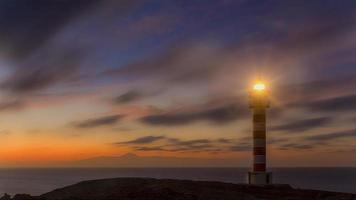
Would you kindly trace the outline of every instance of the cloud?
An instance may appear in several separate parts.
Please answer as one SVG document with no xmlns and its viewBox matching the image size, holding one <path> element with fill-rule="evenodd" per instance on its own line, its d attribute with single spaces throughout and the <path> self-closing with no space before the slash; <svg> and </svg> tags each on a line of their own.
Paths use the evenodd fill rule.
<svg viewBox="0 0 356 200">
<path fill-rule="evenodd" d="M 267 70 L 277 74 L 278 68 L 264 66 L 282 66 L 281 75 L 299 63 L 300 57 L 315 55 L 307 52 L 319 52 L 332 48 L 336 41 L 347 39 L 344 35 L 353 31 L 354 3 L 342 3 L 335 5 L 345 12 L 329 12 L 329 7 L 321 3 L 301 3 L 297 5 L 282 2 L 252 6 L 244 3 L 220 8 L 225 10 L 199 18 L 188 14 L 201 9 L 208 10 L 217 6 L 217 3 L 210 2 L 204 5 L 194 2 L 191 7 L 187 5 L 172 6 L 169 2 L 155 11 L 138 15 L 133 9 L 131 13 L 126 12 L 131 1 L 87 1 L 74 1 L 65 0 L 60 3 L 42 0 L 36 1 L 30 0 L 31 7 L 22 2 L 13 4 L 11 0 L 5 0 L 0 5 L 0 27 L 12 34 L 3 33 L 4 43 L 8 43 L 13 55 L 26 55 L 29 60 L 36 54 L 41 55 L 30 63 L 25 59 L 3 85 L 6 90 L 18 93 L 41 90 L 69 80 L 65 77 L 81 72 L 92 73 L 90 77 L 96 81 L 102 77 L 106 81 L 112 78 L 123 80 L 137 79 L 163 83 L 169 86 L 189 85 L 198 92 L 199 82 L 208 89 L 207 85 L 225 85 L 216 90 L 234 90 L 241 86 L 241 82 L 256 69 Z M 174 23 L 173 31 L 163 31 L 162 37 L 157 38 L 138 33 L 137 40 L 127 41 L 124 33 L 133 25 L 135 30 L 141 33 L 148 29 L 156 30 L 164 25 L 172 26 Z M 54 57 L 68 51 L 72 53 L 76 51 L 84 51 L 85 56 L 81 56 L 72 64 L 63 64 L 63 60 L 73 60 L 65 56 Z M 116 99 L 118 103 L 130 102 L 139 99 L 140 94 L 129 92 Z M 122 55 L 122 59 L 103 58 L 101 52 L 105 49 L 107 55 L 117 54 Z M 121 40 L 131 44 L 129 50 L 120 50 Z M 149 45 L 143 45 L 155 40 L 160 44 L 158 50 Z M 117 15 L 112 13 L 119 13 L 132 19 L 120 21 Z M 49 57 L 55 61 L 37 68 Z M 51 49 L 60 48 L 64 50 L 59 52 L 53 51 L 49 54 L 43 53 Z M 106 6 L 113 9 L 103 14 L 101 8 Z M 93 72 L 89 72 L 88 63 L 95 63 Z M 105 71 L 104 75 L 99 78 L 95 76 L 98 71 Z M 167 12 L 172 19 L 164 23 Z M 78 69 L 77 65 L 85 65 L 85 69 Z M 230 19 L 223 23 L 217 23 L 222 19 Z M 122 6 L 107 6 L 112 4 L 122 4 Z M 154 86 L 147 84 L 144 89 Z M 220 24 L 214 28 L 210 24 Z M 214 89 L 205 92 L 212 94 Z M 124 57 L 136 58 L 125 60 Z M 240 21 L 241 17 L 248 21 Z M 291 16 L 301 16 L 292 19 Z M 236 13 L 231 16 L 227 13 Z M 139 44 L 137 49 L 135 41 Z M 230 12 L 237 10 L 242 12 Z M 232 85 L 237 87 L 227 87 Z"/>
<path fill-rule="evenodd" d="M 186 140 L 182 139 L 163 136 L 147 136 L 143 137 L 140 137 L 129 141 L 113 143 L 116 145 L 126 145 L 138 151 L 156 151 L 179 152 L 217 152 L 240 151 L 245 151 L 251 148 L 250 144 L 243 142 L 237 141 L 230 139 L 222 138 L 214 140 L 215 139 L 198 139 Z"/>
<path fill-rule="evenodd" d="M 107 75 L 124 76 L 134 77 L 157 78 L 172 82 L 182 82 L 180 83 L 189 82 L 195 82 L 204 79 L 213 74 L 214 68 L 213 66 L 217 65 L 221 61 L 221 57 L 214 62 L 213 58 L 222 56 L 221 49 L 200 43 L 198 44 L 193 44 L 187 41 L 181 42 L 183 41 L 177 41 L 177 43 L 173 45 L 166 51 L 157 55 L 134 62 L 114 70 L 110 70 L 106 72 Z"/>
<path fill-rule="evenodd" d="M 267 21 L 274 23 L 276 30 L 288 34 L 279 44 L 279 52 L 285 51 L 287 53 L 291 53 L 296 56 L 299 52 L 303 58 L 307 58 L 308 63 L 314 59 L 320 59 L 319 55 L 323 55 L 325 52 L 334 51 L 338 48 L 347 44 L 347 43 L 355 32 L 356 25 L 354 23 L 356 3 L 352 2 L 336 4 L 330 3 L 326 5 L 322 3 L 324 1 L 316 1 L 314 2 L 305 2 L 300 4 L 283 2 L 274 4 L 270 11 L 271 15 L 266 16 Z M 293 20 L 289 17 L 299 15 L 298 19 Z M 340 10 L 334 9 L 333 12 L 328 12 L 335 6 Z"/>
<path fill-rule="evenodd" d="M 107 74 L 136 78 L 147 78 L 156 79 L 164 82 L 185 84 L 200 82 L 208 83 L 213 80 L 220 80 L 225 82 L 237 74 L 243 78 L 247 67 L 251 73 L 260 64 L 259 70 L 286 73 L 293 68 L 303 68 L 297 65 L 302 62 L 306 65 L 305 69 L 311 68 L 308 64 L 327 52 L 332 51 L 343 45 L 347 45 L 348 40 L 355 31 L 355 3 L 343 3 L 337 4 L 339 11 L 333 10 L 330 4 L 326 6 L 319 1 L 312 3 L 295 3 L 274 2 L 259 5 L 253 4 L 243 4 L 230 9 L 241 10 L 234 17 L 234 24 L 230 24 L 229 30 L 236 40 L 230 38 L 227 45 L 221 40 L 217 42 L 207 34 L 218 35 L 227 27 L 210 28 L 206 31 L 203 27 L 211 23 L 216 18 L 200 18 L 201 29 L 197 30 L 197 26 L 193 18 L 182 25 L 191 33 L 186 35 L 184 40 L 178 39 L 174 44 L 150 57 L 143 58 L 113 70 L 109 70 Z M 225 17 L 221 13 L 215 13 L 215 17 Z M 245 20 L 241 22 L 239 20 L 242 15 Z M 201 41 L 195 39 L 200 35 Z M 209 5 L 213 7 L 214 3 L 210 3 Z M 230 35 L 224 31 L 225 36 Z M 241 33 L 241 29 L 246 31 Z M 298 70 L 292 69 L 293 72 Z M 300 16 L 295 18 L 292 16 Z"/>
<path fill-rule="evenodd" d="M 297 106 L 301 106 L 305 105 L 305 102 L 320 100 L 320 97 L 326 96 L 330 96 L 341 95 L 344 93 L 349 93 L 355 91 L 356 80 L 356 76 L 352 75 L 344 75 L 340 77 L 323 78 L 316 80 L 306 81 L 302 83 L 294 84 L 289 84 L 283 85 L 273 89 L 273 96 L 283 102 L 288 107 Z M 288 98 L 285 97 L 288 96 Z"/>
<path fill-rule="evenodd" d="M 286 124 L 273 126 L 270 129 L 273 131 L 279 131 L 298 132 L 302 132 L 315 128 L 321 127 L 331 122 L 332 119 L 329 117 L 319 117 L 321 118 L 303 119 L 305 120 L 294 121 Z"/>
<path fill-rule="evenodd" d="M 356 137 L 356 129 L 352 129 L 354 130 L 343 131 L 341 132 L 337 132 L 326 134 L 317 135 L 306 137 L 306 140 L 312 141 L 316 141 L 321 142 L 328 141 L 336 139 L 347 138 L 351 138 Z"/>
<path fill-rule="evenodd" d="M 125 11 L 130 10 L 137 1 L 132 1 L 124 0 L 119 3 L 114 1 L 106 1 L 84 0 L 73 1 L 69 0 L 57 1 L 36 0 L 22 1 L 15 2 L 10 0 L 5 0 L 0 2 L 0 29 L 3 30 L 0 34 L 1 52 L 1 57 L 10 62 L 4 65 L 9 67 L 9 75 L 5 77 L 1 84 L 1 88 L 14 95 L 22 95 L 41 91 L 56 86 L 62 89 L 69 89 L 68 86 L 78 82 L 85 78 L 88 80 L 84 84 L 89 84 L 96 79 L 94 75 L 96 71 L 101 69 L 97 66 L 92 66 L 87 63 L 93 63 L 95 56 L 92 56 L 97 48 L 90 45 L 86 42 L 88 35 L 95 33 L 82 31 L 83 25 L 91 18 L 96 16 L 98 20 L 105 20 L 105 15 L 100 15 L 105 10 L 117 9 L 115 13 L 111 17 L 118 20 Z M 88 26 L 91 30 L 96 29 L 96 21 L 92 20 Z M 86 63 L 84 69 L 82 63 Z"/>
<path fill-rule="evenodd" d="M 252 146 L 249 144 L 241 144 L 239 145 L 232 146 L 228 149 L 231 151 L 236 152 L 251 151 L 252 150 Z"/>
<path fill-rule="evenodd" d="M 18 95 L 27 94 L 30 92 L 41 90 L 60 82 L 65 80 L 69 81 L 77 71 L 79 67 L 79 61 L 81 58 L 81 51 L 75 51 L 62 49 L 60 50 L 48 51 L 44 56 L 48 57 L 39 64 L 37 58 L 33 62 L 31 61 L 27 62 L 23 67 L 20 67 L 14 71 L 12 75 L 7 78 L 1 85 L 2 88 L 14 94 L 20 94 Z"/>
<path fill-rule="evenodd" d="M 143 147 L 135 147 L 134 149 L 138 151 L 165 151 L 165 149 L 161 147 L 157 146 L 159 147 L 147 147 L 141 146 Z"/>
<path fill-rule="evenodd" d="M 122 94 L 114 99 L 114 103 L 121 104 L 128 103 L 141 99 L 144 95 L 137 91 L 132 90 L 127 92 L 123 94 Z"/>
<path fill-rule="evenodd" d="M 118 121 L 124 117 L 124 115 L 109 115 L 111 116 L 106 116 L 98 118 L 85 120 L 86 121 L 76 122 L 75 121 L 74 126 L 77 128 L 93 128 L 101 126 L 105 126 L 112 125 L 116 124 Z"/>
<path fill-rule="evenodd" d="M 13 101 L 0 102 L 0 111 L 16 111 L 24 108 L 25 107 L 25 103 L 21 101 L 17 100 L 11 100 Z"/>
<path fill-rule="evenodd" d="M 207 144 L 211 143 L 211 141 L 207 139 L 203 139 L 189 140 L 185 140 L 185 141 L 177 139 L 170 139 L 170 142 L 176 144 L 174 145 L 190 146 L 198 145 Z"/>
<path fill-rule="evenodd" d="M 147 137 L 142 137 L 134 139 L 129 141 L 116 143 L 117 144 L 147 144 L 155 142 L 166 138 L 163 136 L 145 136 Z"/>
<path fill-rule="evenodd" d="M 92 0 L 79 0 L 73 1 L 69 0 L 55 1 L 39 0 L 17 1 L 15 2 L 11 0 L 2 0 L 0 3 L 0 25 L 1 31 L 0 35 L 1 47 L 6 52 L 12 57 L 17 58 L 22 58 L 29 55 L 33 51 L 41 47 L 57 33 L 57 31 L 72 19 L 93 6 L 98 3 L 98 1 Z"/>
<path fill-rule="evenodd" d="M 352 94 L 353 95 L 349 95 L 332 98 L 319 100 L 314 101 L 304 104 L 302 104 L 302 106 L 311 111 L 326 112 L 339 112 L 352 111 L 356 109 L 356 95 Z"/>
<path fill-rule="evenodd" d="M 246 115 L 247 111 L 246 109 L 240 105 L 233 104 L 229 104 L 214 108 L 209 108 L 204 110 L 192 111 L 188 111 L 180 112 L 180 111 L 163 114 L 156 114 L 145 116 L 139 120 L 145 123 L 152 125 L 158 125 L 171 126 L 184 125 L 199 121 L 208 121 L 213 122 L 217 124 L 222 124 L 233 121 L 242 117 Z"/>
<path fill-rule="evenodd" d="M 217 142 L 227 144 L 229 144 L 233 142 L 231 139 L 230 139 L 221 138 L 217 140 Z"/>
<path fill-rule="evenodd" d="M 279 147 L 280 150 L 287 150 L 291 149 L 300 150 L 306 150 L 311 149 L 315 147 L 315 145 L 306 144 L 292 143 L 287 143 L 289 144 L 284 144 Z"/>
<path fill-rule="evenodd" d="M 146 88 L 144 88 L 145 90 L 143 91 L 139 89 L 132 89 L 117 96 L 118 97 L 113 98 L 112 103 L 115 104 L 121 105 L 122 104 L 127 104 L 138 101 L 144 100 L 151 97 L 154 97 L 162 93 L 162 88 L 161 88 L 157 86 L 153 89 L 150 90 Z"/>
</svg>

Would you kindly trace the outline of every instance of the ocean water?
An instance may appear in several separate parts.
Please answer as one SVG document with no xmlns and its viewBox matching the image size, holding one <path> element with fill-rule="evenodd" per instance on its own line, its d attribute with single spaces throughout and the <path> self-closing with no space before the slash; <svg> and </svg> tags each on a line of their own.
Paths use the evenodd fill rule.
<svg viewBox="0 0 356 200">
<path fill-rule="evenodd" d="M 179 179 L 202 180 L 217 181 L 237 183 L 246 183 L 246 176 L 247 168 L 77 168 L 71 169 L 67 168 L 63 169 L 57 168 L 39 169 L 0 169 L 0 194 L 5 192 L 9 194 L 25 193 L 35 195 L 42 194 L 46 192 L 85 180 L 120 177 L 143 177 L 164 178 Z M 344 192 L 356 193 L 356 168 L 272 168 L 274 183 L 287 183 L 296 188 L 315 189 Z"/>
</svg>

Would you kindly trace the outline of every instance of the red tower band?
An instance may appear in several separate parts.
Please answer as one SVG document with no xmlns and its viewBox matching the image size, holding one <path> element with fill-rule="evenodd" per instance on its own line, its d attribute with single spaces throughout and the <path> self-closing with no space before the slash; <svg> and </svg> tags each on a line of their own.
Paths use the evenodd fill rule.
<svg viewBox="0 0 356 200">
<path fill-rule="evenodd" d="M 256 172 L 265 172 L 266 170 L 266 109 L 264 108 L 255 108 L 253 111 L 253 171 Z"/>
</svg>

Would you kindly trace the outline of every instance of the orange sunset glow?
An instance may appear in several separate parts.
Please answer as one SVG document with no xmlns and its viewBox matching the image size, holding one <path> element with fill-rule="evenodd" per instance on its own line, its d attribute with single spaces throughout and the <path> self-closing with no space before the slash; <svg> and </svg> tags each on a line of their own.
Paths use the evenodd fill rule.
<svg viewBox="0 0 356 200">
<path fill-rule="evenodd" d="M 0 166 L 9 167 L 71 166 L 77 161 L 110 157 L 114 159 L 124 155 L 134 155 L 144 157 L 170 157 L 188 158 L 223 159 L 222 166 L 250 167 L 252 146 L 252 115 L 249 105 L 249 92 L 267 92 L 271 106 L 267 111 L 267 154 L 269 166 L 356 166 L 354 114 L 356 78 L 354 48 L 356 44 L 353 3 L 345 2 L 324 4 L 320 2 L 307 3 L 281 2 L 258 3 L 241 1 L 197 2 L 161 2 L 153 3 L 102 1 L 54 2 L 34 2 L 30 4 L 7 1 L 0 5 L 0 127 L 1 144 L 0 151 Z"/>
</svg>

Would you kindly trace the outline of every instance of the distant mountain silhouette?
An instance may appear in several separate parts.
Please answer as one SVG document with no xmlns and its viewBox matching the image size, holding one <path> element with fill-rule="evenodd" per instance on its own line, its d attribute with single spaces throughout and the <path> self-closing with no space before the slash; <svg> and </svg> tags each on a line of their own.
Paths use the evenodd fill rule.
<svg viewBox="0 0 356 200">
<path fill-rule="evenodd" d="M 241 166 L 241 164 L 238 160 L 216 159 L 193 158 L 187 157 L 166 157 L 154 156 L 146 157 L 135 155 L 137 154 L 130 153 L 120 156 L 109 156 L 97 157 L 81 160 L 75 161 L 65 164 L 65 165 L 73 167 L 224 167 Z"/>
</svg>

